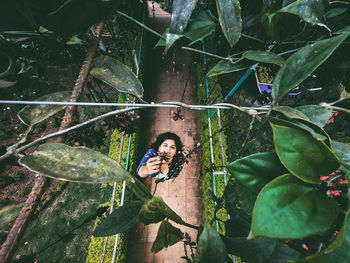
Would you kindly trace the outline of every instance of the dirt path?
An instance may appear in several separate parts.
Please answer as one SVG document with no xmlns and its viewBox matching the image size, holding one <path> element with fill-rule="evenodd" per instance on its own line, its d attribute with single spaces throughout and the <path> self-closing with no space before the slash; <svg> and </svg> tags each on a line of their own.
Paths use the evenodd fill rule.
<svg viewBox="0 0 350 263">
<path fill-rule="evenodd" d="M 181 101 L 183 96 L 183 102 L 190 104 L 196 104 L 196 91 L 194 70 L 190 54 L 181 50 L 176 51 L 176 55 L 169 54 L 166 58 L 162 58 L 161 49 L 157 48 L 156 50 L 148 50 L 146 61 L 145 80 L 146 100 L 157 102 L 168 101 Z M 160 195 L 169 206 L 185 221 L 191 224 L 198 225 L 202 223 L 201 208 L 201 201 L 199 185 L 199 165 L 200 157 L 194 154 L 177 179 L 171 185 L 167 182 L 158 184 L 156 195 Z M 172 112 L 176 109 L 163 108 L 159 108 L 154 110 L 148 110 L 144 119 L 146 120 L 143 129 L 145 141 L 143 146 L 144 152 L 148 149 L 150 145 L 160 133 L 170 131 L 179 135 L 186 149 L 190 149 L 197 141 L 198 130 L 197 123 L 197 112 L 189 110 L 183 109 L 181 113 L 184 119 L 176 121 L 172 121 Z M 129 262 L 135 263 L 136 262 L 154 263 L 159 262 L 187 262 L 180 257 L 184 255 L 184 249 L 182 241 L 176 244 L 155 254 L 151 252 L 151 248 L 156 236 L 160 224 L 152 224 L 146 227 L 140 224 L 137 228 L 137 230 L 131 241 L 133 246 L 130 252 Z M 169 26 L 171 15 L 160 9 L 157 3 L 155 3 L 154 19 L 151 4 L 149 1 L 150 8 L 149 11 L 151 18 L 151 26 L 161 33 Z M 183 232 L 188 232 L 194 241 L 198 232 L 194 229 L 177 225 Z M 155 185 L 154 180 L 147 182 L 153 192 Z M 177 62 L 174 68 L 173 61 Z"/>
</svg>

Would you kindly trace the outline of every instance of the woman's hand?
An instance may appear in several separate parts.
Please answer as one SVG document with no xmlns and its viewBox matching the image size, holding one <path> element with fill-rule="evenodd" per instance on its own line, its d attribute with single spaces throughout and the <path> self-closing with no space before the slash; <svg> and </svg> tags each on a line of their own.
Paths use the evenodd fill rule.
<svg viewBox="0 0 350 263">
<path fill-rule="evenodd" d="M 145 165 L 141 166 L 139 170 L 139 176 L 143 178 L 147 177 L 147 176 L 152 174 L 160 172 L 159 171 L 161 162 L 159 157 L 157 156 L 148 159 Z"/>
</svg>

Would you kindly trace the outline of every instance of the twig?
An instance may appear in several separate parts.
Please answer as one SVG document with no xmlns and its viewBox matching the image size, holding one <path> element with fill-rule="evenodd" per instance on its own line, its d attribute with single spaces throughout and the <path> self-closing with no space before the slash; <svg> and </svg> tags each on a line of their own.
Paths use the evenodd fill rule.
<svg viewBox="0 0 350 263">
<path fill-rule="evenodd" d="M 184 46 L 180 47 L 185 50 L 193 51 L 199 53 L 207 55 L 213 57 L 223 60 L 225 60 L 231 62 L 234 60 L 233 58 L 229 57 L 224 57 L 211 53 L 196 49 Z"/>
</svg>

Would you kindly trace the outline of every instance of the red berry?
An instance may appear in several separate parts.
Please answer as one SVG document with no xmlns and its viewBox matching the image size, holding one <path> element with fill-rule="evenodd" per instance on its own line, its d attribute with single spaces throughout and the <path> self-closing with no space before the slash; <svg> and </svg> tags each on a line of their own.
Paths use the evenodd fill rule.
<svg viewBox="0 0 350 263">
<path fill-rule="evenodd" d="M 80 146 L 80 143 L 79 142 L 75 142 L 74 145 L 76 146 Z"/>
</svg>

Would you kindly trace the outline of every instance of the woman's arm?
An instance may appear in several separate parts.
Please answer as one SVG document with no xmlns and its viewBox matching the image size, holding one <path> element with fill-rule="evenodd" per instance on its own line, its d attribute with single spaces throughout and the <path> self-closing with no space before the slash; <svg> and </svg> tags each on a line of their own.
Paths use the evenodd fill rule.
<svg viewBox="0 0 350 263">
<path fill-rule="evenodd" d="M 141 166 L 138 171 L 138 175 L 142 178 L 144 178 L 152 174 L 157 173 L 159 172 L 160 164 L 160 160 L 158 156 L 150 158 L 149 158 L 146 163 L 146 164 Z"/>
</svg>

